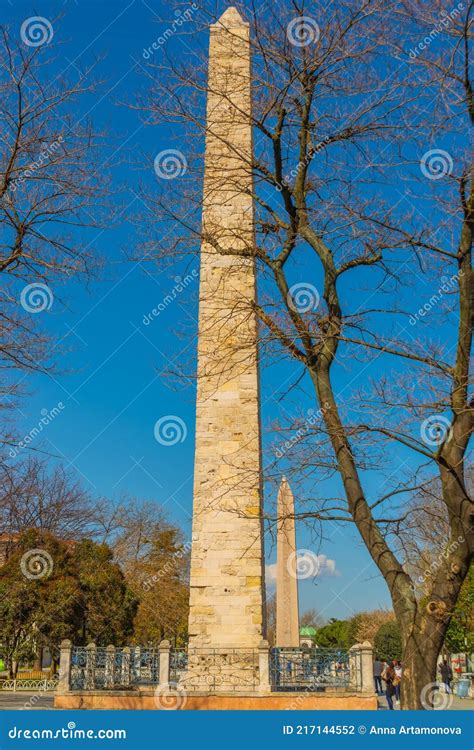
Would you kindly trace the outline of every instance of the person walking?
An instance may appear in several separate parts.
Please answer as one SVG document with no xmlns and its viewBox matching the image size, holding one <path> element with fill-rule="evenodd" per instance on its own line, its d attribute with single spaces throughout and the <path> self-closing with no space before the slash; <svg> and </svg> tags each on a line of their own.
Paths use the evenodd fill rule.
<svg viewBox="0 0 474 750">
<path fill-rule="evenodd" d="M 394 710 L 393 697 L 395 693 L 395 689 L 394 682 L 396 676 L 394 668 L 390 662 L 382 674 L 382 679 L 386 682 L 386 687 L 385 694 L 389 711 L 390 710 Z"/>
<path fill-rule="evenodd" d="M 381 660 L 376 655 L 373 665 L 373 673 L 375 690 L 377 695 L 383 695 L 383 689 L 381 676 L 383 671 L 383 664 Z"/>
<path fill-rule="evenodd" d="M 400 702 L 400 694 L 402 675 L 402 665 L 400 660 L 395 660 L 393 664 L 395 675 L 394 683 L 395 691 L 395 699 L 397 704 L 401 703 Z"/>
<path fill-rule="evenodd" d="M 441 679 L 445 687 L 446 694 L 450 694 L 452 691 L 451 686 L 451 682 L 453 678 L 453 671 L 451 667 L 448 663 L 444 658 L 439 668 L 439 670 L 441 675 Z"/>
</svg>

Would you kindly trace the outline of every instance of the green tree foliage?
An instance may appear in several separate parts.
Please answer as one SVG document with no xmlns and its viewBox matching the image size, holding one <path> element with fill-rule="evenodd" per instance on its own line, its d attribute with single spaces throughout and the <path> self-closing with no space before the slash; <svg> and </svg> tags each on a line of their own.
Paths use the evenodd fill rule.
<svg viewBox="0 0 474 750">
<path fill-rule="evenodd" d="M 464 582 L 446 635 L 445 644 L 448 650 L 454 653 L 466 652 L 470 653 L 474 651 L 474 563 L 471 563 L 469 571 Z"/>
<path fill-rule="evenodd" d="M 127 583 L 119 565 L 113 562 L 113 553 L 106 544 L 99 545 L 89 540 L 84 540 L 74 546 L 71 556 L 71 563 L 75 565 L 83 599 L 79 637 L 83 643 L 92 642 L 103 644 L 124 644 L 133 633 L 133 620 L 138 603 Z"/>
<path fill-rule="evenodd" d="M 402 655 L 402 647 L 400 629 L 396 621 L 392 620 L 384 623 L 380 626 L 375 636 L 374 645 L 376 654 L 382 659 L 386 660 L 401 659 Z"/>
<path fill-rule="evenodd" d="M 22 534 L 13 553 L 5 565 L 0 568 L 0 649 L 11 674 L 14 670 L 14 662 L 29 661 L 38 647 L 47 646 L 56 660 L 58 656 L 59 644 L 63 638 L 69 638 L 77 644 L 92 640 L 105 646 L 108 642 L 123 643 L 131 632 L 136 605 L 119 567 L 111 561 L 111 551 L 105 546 L 86 541 L 74 544 L 58 540 L 52 535 L 32 530 Z"/>
<path fill-rule="evenodd" d="M 328 623 L 317 631 L 315 638 L 316 644 L 321 647 L 336 648 L 345 650 L 349 648 L 349 621 L 343 620 L 339 620 L 332 618 Z"/>
</svg>

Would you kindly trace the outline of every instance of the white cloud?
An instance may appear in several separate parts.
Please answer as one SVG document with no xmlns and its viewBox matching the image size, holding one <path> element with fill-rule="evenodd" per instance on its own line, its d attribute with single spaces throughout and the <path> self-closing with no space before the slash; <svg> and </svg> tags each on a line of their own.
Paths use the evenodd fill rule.
<svg viewBox="0 0 474 750">
<path fill-rule="evenodd" d="M 329 558 L 323 554 L 318 555 L 310 550 L 297 550 L 298 568 L 312 572 L 311 576 L 305 575 L 297 576 L 303 579 L 306 578 L 336 577 L 340 575 L 337 569 L 335 560 Z M 276 563 L 266 564 L 266 580 L 267 584 L 271 585 L 276 583 L 277 567 Z"/>
</svg>

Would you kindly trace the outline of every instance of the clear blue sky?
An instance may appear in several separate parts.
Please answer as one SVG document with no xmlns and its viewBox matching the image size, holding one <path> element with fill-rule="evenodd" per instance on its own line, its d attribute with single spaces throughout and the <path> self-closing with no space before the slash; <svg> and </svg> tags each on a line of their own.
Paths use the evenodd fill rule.
<svg viewBox="0 0 474 750">
<path fill-rule="evenodd" d="M 184 269 L 177 267 L 157 274 L 126 259 L 126 250 L 132 246 L 135 229 L 127 219 L 130 212 L 125 212 L 122 220 L 101 234 L 100 244 L 105 263 L 100 280 L 92 282 L 87 289 L 75 279 L 54 288 L 55 302 L 42 321 L 61 352 L 61 372 L 53 378 L 31 374 L 23 380 L 30 393 L 20 404 L 19 433 L 28 432 L 41 417 L 41 411 L 62 402 L 66 406 L 46 430 L 38 447 L 60 457 L 75 470 L 94 494 L 117 498 L 124 494 L 155 501 L 165 507 L 171 519 L 181 526 L 189 538 L 192 496 L 195 387 L 191 379 L 177 384 L 164 374 L 171 361 L 192 363 L 196 347 L 197 282 L 146 327 L 142 318 L 161 302 Z M 119 103 L 132 101 L 137 90 L 143 86 L 142 53 L 165 30 L 174 13 L 158 0 L 83 0 L 26 2 L 3 0 L 2 20 L 17 30 L 25 18 L 37 14 L 54 20 L 54 38 L 60 67 L 73 69 L 79 63 L 86 64 L 96 56 L 103 56 L 96 75 L 103 80 L 97 96 L 88 104 L 96 126 L 110 131 L 116 149 L 126 142 L 130 153 L 141 151 L 150 158 L 150 179 L 155 179 L 152 168 L 154 155 L 174 144 L 166 128 L 144 127 L 139 113 Z M 298 546 L 312 549 L 336 561 L 337 575 L 326 575 L 300 584 L 301 610 L 313 607 L 326 617 L 348 617 L 355 611 L 389 605 L 389 598 L 383 581 L 354 531 L 331 524 L 325 530 L 325 538 L 319 547 L 303 527 L 298 529 Z M 279 366 L 263 374 L 263 425 L 268 425 L 282 407 L 277 400 L 289 383 L 289 370 Z M 164 415 L 178 415 L 188 427 L 186 440 L 173 446 L 161 446 L 154 437 L 154 424 Z M 124 185 L 125 204 L 136 205 L 135 191 L 141 178 L 135 170 L 122 164 L 114 174 Z M 188 38 L 174 37 L 167 54 L 191 55 Z M 266 501 L 273 499 L 275 488 L 268 486 Z M 268 562 L 274 562 L 275 551 L 268 549 Z"/>
</svg>

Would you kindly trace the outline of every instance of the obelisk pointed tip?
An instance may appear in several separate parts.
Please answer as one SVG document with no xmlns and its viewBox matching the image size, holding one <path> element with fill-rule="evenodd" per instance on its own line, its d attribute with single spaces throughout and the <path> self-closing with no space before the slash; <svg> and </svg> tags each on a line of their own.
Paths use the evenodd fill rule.
<svg viewBox="0 0 474 750">
<path fill-rule="evenodd" d="M 293 497 L 293 495 L 288 481 L 285 475 L 282 475 L 278 492 L 278 496 L 280 499 L 284 498 Z"/>
<path fill-rule="evenodd" d="M 245 25 L 245 22 L 239 12 L 234 6 L 229 6 L 224 12 L 219 19 L 218 23 L 226 27 L 237 26 Z"/>
</svg>

